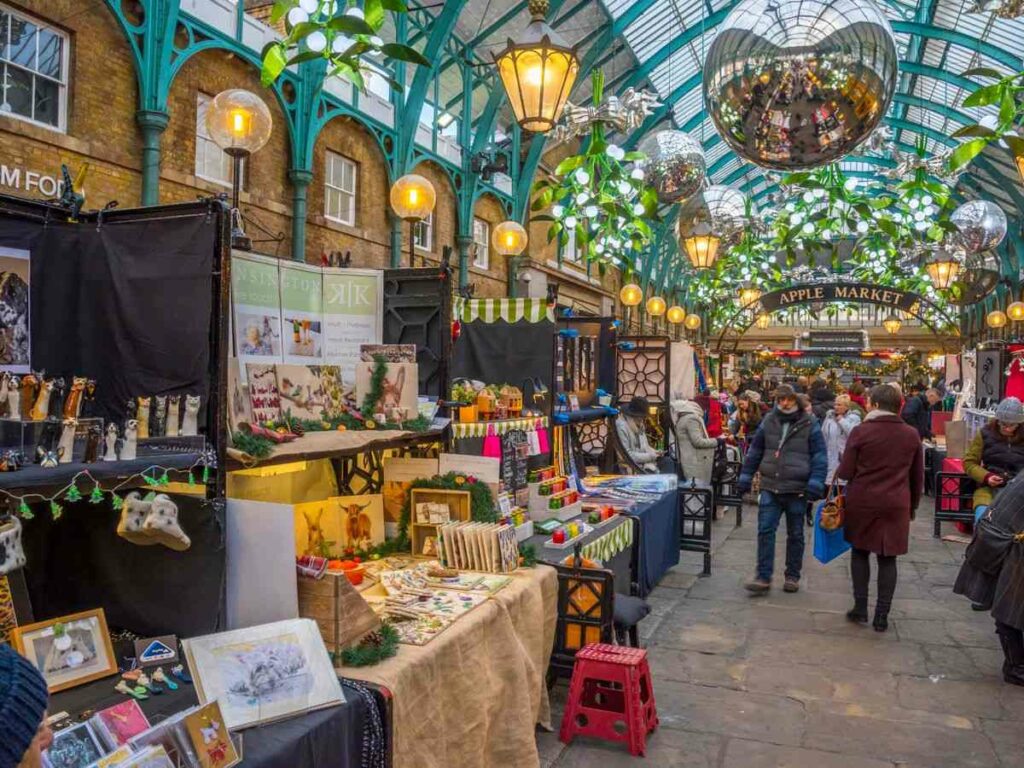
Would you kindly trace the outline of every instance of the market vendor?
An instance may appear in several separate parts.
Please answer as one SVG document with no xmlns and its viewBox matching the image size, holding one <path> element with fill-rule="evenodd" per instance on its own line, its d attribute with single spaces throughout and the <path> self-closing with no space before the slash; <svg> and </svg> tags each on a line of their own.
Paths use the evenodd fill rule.
<svg viewBox="0 0 1024 768">
<path fill-rule="evenodd" d="M 46 719 L 46 710 L 48 703 L 47 685 L 43 677 L 33 665 L 8 645 L 0 644 L 0 768 L 39 768 L 43 765 L 42 752 L 49 748 L 52 738 L 52 733 Z"/>
<path fill-rule="evenodd" d="M 1009 480 L 1024 468 L 1024 405 L 1015 397 L 1007 397 L 998 404 L 993 418 L 977 432 L 963 458 L 964 471 L 978 484 L 973 496 L 973 506 L 976 518 L 980 517 Z"/>
<path fill-rule="evenodd" d="M 671 458 L 652 448 L 649 444 L 646 433 L 646 420 L 650 407 L 646 398 L 635 397 L 622 407 L 615 421 L 617 435 L 622 448 L 632 461 L 643 471 L 649 473 L 675 473 L 674 463 Z"/>
</svg>

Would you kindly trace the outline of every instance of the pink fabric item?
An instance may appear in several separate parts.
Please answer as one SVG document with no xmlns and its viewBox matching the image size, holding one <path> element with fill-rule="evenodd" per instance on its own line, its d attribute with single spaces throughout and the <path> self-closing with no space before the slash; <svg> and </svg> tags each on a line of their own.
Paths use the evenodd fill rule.
<svg viewBox="0 0 1024 768">
<path fill-rule="evenodd" d="M 1005 397 L 1016 397 L 1024 401 L 1024 367 L 1022 367 L 1022 359 L 1018 356 L 1013 356 L 1008 367 L 1009 372 L 1006 380 Z M 1007 345 L 1007 350 L 1010 354 L 1024 350 L 1024 345 L 1020 344 Z"/>
<path fill-rule="evenodd" d="M 484 439 L 483 446 L 483 456 L 493 458 L 501 459 L 501 443 L 499 437 L 496 435 L 493 424 L 488 424 L 487 433 Z"/>
<path fill-rule="evenodd" d="M 537 425 L 537 434 L 539 442 L 540 452 L 542 454 L 546 454 L 550 451 L 550 447 L 547 428 L 542 426 L 543 422 L 538 420 Z"/>
</svg>

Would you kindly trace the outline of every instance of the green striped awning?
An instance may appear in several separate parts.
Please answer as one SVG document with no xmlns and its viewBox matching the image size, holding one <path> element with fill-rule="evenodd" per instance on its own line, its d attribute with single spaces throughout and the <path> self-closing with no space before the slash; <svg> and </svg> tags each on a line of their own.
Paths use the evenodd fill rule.
<svg viewBox="0 0 1024 768">
<path fill-rule="evenodd" d="M 633 542 L 633 525 L 627 520 L 622 524 L 618 525 L 614 529 L 598 539 L 583 545 L 581 552 L 582 556 L 588 559 L 606 562 L 614 556 L 630 547 Z"/>
<path fill-rule="evenodd" d="M 470 299 L 456 298 L 453 304 L 454 317 L 464 322 L 480 321 L 491 323 L 501 320 L 511 323 L 524 319 L 532 323 L 546 321 L 554 323 L 554 308 L 544 299 L 503 298 L 499 299 Z"/>
</svg>

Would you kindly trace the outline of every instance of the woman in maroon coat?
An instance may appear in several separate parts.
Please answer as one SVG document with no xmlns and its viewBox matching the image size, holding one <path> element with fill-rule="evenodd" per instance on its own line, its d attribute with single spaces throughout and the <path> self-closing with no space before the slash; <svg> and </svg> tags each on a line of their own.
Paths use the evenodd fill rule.
<svg viewBox="0 0 1024 768">
<path fill-rule="evenodd" d="M 900 395 L 892 386 L 881 385 L 872 388 L 868 394 L 868 413 L 865 421 L 851 431 L 836 477 L 846 481 L 844 536 L 852 546 L 851 572 L 855 606 L 846 616 L 853 622 L 867 623 L 868 584 L 870 579 L 870 553 L 876 553 L 878 565 L 878 593 L 873 625 L 876 631 L 885 631 L 897 580 L 896 557 L 907 553 L 911 518 L 920 500 L 923 488 L 923 452 L 918 432 L 899 417 Z"/>
</svg>

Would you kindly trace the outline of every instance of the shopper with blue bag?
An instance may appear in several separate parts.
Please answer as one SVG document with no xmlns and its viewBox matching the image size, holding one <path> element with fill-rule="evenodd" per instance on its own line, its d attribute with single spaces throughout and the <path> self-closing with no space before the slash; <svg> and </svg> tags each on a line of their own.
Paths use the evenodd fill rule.
<svg viewBox="0 0 1024 768">
<path fill-rule="evenodd" d="M 897 580 L 897 557 L 908 552 L 910 524 L 922 495 L 924 478 L 922 445 L 917 430 L 903 422 L 899 415 L 900 395 L 892 386 L 880 385 L 871 389 L 868 396 L 868 413 L 863 423 L 851 431 L 836 477 L 847 482 L 844 497 L 843 530 L 846 541 L 851 545 L 851 573 L 855 606 L 846 615 L 851 622 L 865 623 L 868 619 L 868 585 L 870 578 L 870 553 L 877 555 L 878 587 L 873 626 L 879 632 L 886 631 Z"/>
</svg>

